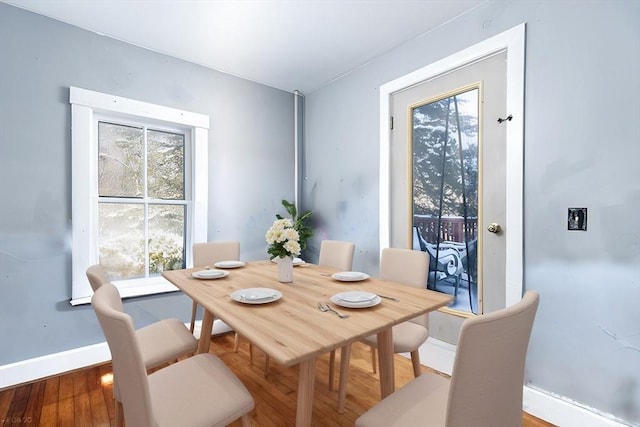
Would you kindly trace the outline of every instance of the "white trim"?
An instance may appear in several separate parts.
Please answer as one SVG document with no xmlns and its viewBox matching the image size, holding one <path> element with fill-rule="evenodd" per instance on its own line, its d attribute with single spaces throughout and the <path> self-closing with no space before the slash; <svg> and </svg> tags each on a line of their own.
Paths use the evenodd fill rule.
<svg viewBox="0 0 640 427">
<path fill-rule="evenodd" d="M 106 341 L 102 343 L 88 346 L 52 354 L 5 365 L 0 366 L 0 389 L 17 385 L 48 377 L 62 373 L 110 361 L 111 357 Z"/>
<path fill-rule="evenodd" d="M 89 303 L 92 293 L 85 271 L 89 266 L 98 262 L 96 224 L 97 219 L 96 202 L 98 191 L 97 175 L 91 172 L 97 168 L 97 144 L 88 142 L 96 140 L 94 121 L 97 115 L 104 114 L 166 125 L 181 127 L 191 138 L 191 165 L 185 165 L 186 171 L 191 173 L 191 192 L 187 223 L 191 228 L 187 230 L 186 249 L 186 265 L 190 267 L 192 258 L 191 249 L 193 242 L 206 241 L 207 237 L 208 183 L 208 139 L 209 117 L 205 115 L 74 87 L 70 87 L 70 97 L 72 120 L 72 284 L 71 306 Z M 145 279 L 130 281 L 128 285 L 115 283 L 121 292 L 122 297 L 149 295 L 175 291 L 177 289 L 162 277 L 154 277 Z"/>
<path fill-rule="evenodd" d="M 429 337 L 425 343 L 419 348 L 419 354 L 421 363 L 439 372 L 449 375 L 451 375 L 453 370 L 453 365 L 456 346 L 447 342 L 431 337 Z M 406 357 L 410 358 L 410 354 L 408 352 Z"/>
<path fill-rule="evenodd" d="M 0 366 L 0 390 L 6 388 L 87 367 L 105 363 L 111 360 L 111 355 L 107 343 L 101 343 L 87 346 Z M 232 330 L 225 323 L 218 319 L 214 321 L 213 335 L 221 334 Z M 194 330 L 194 335 L 198 338 L 202 321 L 197 321 Z"/>
<path fill-rule="evenodd" d="M 614 420 L 612 415 L 599 413 L 595 410 L 586 409 L 574 403 L 569 402 L 559 396 L 553 396 L 530 387 L 525 386 L 523 392 L 523 410 L 528 413 L 544 420 L 558 426 L 610 427 L 624 427 L 629 425 Z"/>
<path fill-rule="evenodd" d="M 193 166 L 191 170 L 192 176 L 192 203 L 193 217 L 191 222 L 193 239 L 191 243 L 207 241 L 208 213 L 208 130 L 204 128 L 195 128 L 193 135 Z M 192 244 L 187 246 L 187 265 L 192 267 Z"/>
<path fill-rule="evenodd" d="M 507 124 L 506 185 L 507 202 L 506 209 L 506 222 L 510 229 L 506 236 L 506 306 L 511 305 L 521 299 L 523 286 L 523 158 L 524 132 L 524 71 L 525 49 L 525 25 L 524 23 L 429 65 L 380 86 L 380 114 L 379 118 L 380 130 L 380 180 L 379 185 L 380 251 L 390 245 L 390 133 L 389 125 L 390 109 L 390 97 L 396 92 L 502 50 L 507 49 L 507 110 L 514 118 Z"/>
<path fill-rule="evenodd" d="M 135 286 L 121 286 L 117 288 L 122 299 L 144 295 L 154 295 L 180 291 L 173 284 L 164 279 L 160 278 L 163 281 L 158 280 L 158 283 L 150 284 L 144 284 Z M 84 297 L 74 298 L 70 300 L 70 304 L 74 306 L 86 304 L 91 304 L 91 296 L 86 296 Z M 117 281 L 112 283 L 117 285 Z"/>
<path fill-rule="evenodd" d="M 108 112 L 116 111 L 124 114 L 136 116 L 142 118 L 164 121 L 188 126 L 209 129 L 209 117 L 205 115 L 158 105 L 117 96 L 84 89 L 76 87 L 70 87 L 70 104 L 85 106 L 95 111 Z"/>
</svg>

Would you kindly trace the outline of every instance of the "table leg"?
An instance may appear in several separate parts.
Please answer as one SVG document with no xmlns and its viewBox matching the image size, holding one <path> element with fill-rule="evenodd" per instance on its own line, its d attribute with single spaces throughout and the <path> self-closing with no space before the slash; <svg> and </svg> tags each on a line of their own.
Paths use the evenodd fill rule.
<svg viewBox="0 0 640 427">
<path fill-rule="evenodd" d="M 394 378 L 394 364 L 393 353 L 392 328 L 388 328 L 388 329 L 381 331 L 377 334 L 377 346 L 379 354 L 379 367 L 380 379 L 381 395 L 382 399 L 394 392 L 395 387 Z"/>
<path fill-rule="evenodd" d="M 351 344 L 341 347 L 340 360 L 341 358 L 340 369 L 339 387 L 338 408 L 338 413 L 344 413 L 344 409 L 346 398 L 346 384 L 348 376 L 348 372 L 350 363 L 350 356 Z"/>
<path fill-rule="evenodd" d="M 202 322 L 199 341 L 198 346 L 197 353 L 208 353 L 211 339 L 211 333 L 213 325 L 214 319 L 213 313 L 212 313 L 205 309 Z"/>
<path fill-rule="evenodd" d="M 297 403 L 296 423 L 296 427 L 310 427 L 313 407 L 314 385 L 315 378 L 316 358 L 313 357 L 300 363 L 299 372 L 299 377 Z"/>
</svg>

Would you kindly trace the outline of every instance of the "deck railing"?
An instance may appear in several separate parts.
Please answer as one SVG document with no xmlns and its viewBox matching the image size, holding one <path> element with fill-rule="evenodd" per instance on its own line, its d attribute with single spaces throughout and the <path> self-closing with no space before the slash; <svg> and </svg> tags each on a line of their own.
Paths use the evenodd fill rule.
<svg viewBox="0 0 640 427">
<path fill-rule="evenodd" d="M 465 242 L 465 219 L 462 217 L 453 217 L 447 216 L 442 218 L 419 215 L 414 215 L 414 226 L 417 226 L 423 239 L 430 243 L 435 243 L 438 239 L 437 237 L 439 232 L 441 242 L 446 241 Z M 468 240 L 471 241 L 477 237 L 477 218 L 467 218 L 466 222 L 468 229 Z M 440 228 L 438 232 L 438 221 L 440 221 Z"/>
</svg>

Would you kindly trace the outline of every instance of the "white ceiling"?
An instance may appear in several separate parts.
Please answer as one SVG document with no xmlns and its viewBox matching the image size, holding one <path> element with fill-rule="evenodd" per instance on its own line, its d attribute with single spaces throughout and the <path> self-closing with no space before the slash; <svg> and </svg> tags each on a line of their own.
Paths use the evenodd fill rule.
<svg viewBox="0 0 640 427">
<path fill-rule="evenodd" d="M 486 0 L 1 0 L 7 3 L 101 34 L 207 67 L 287 91 L 300 90 L 303 94 L 311 92 L 365 64 L 385 52 L 435 28 L 477 6 Z"/>
</svg>

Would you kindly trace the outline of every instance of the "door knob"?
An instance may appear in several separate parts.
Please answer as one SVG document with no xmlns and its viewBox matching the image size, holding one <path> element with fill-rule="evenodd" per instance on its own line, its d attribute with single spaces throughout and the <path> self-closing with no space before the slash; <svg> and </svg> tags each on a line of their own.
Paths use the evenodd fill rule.
<svg viewBox="0 0 640 427">
<path fill-rule="evenodd" d="M 501 231 L 501 227 L 499 224 L 495 223 L 491 223 L 487 228 L 487 230 L 491 233 L 498 233 Z"/>
</svg>

